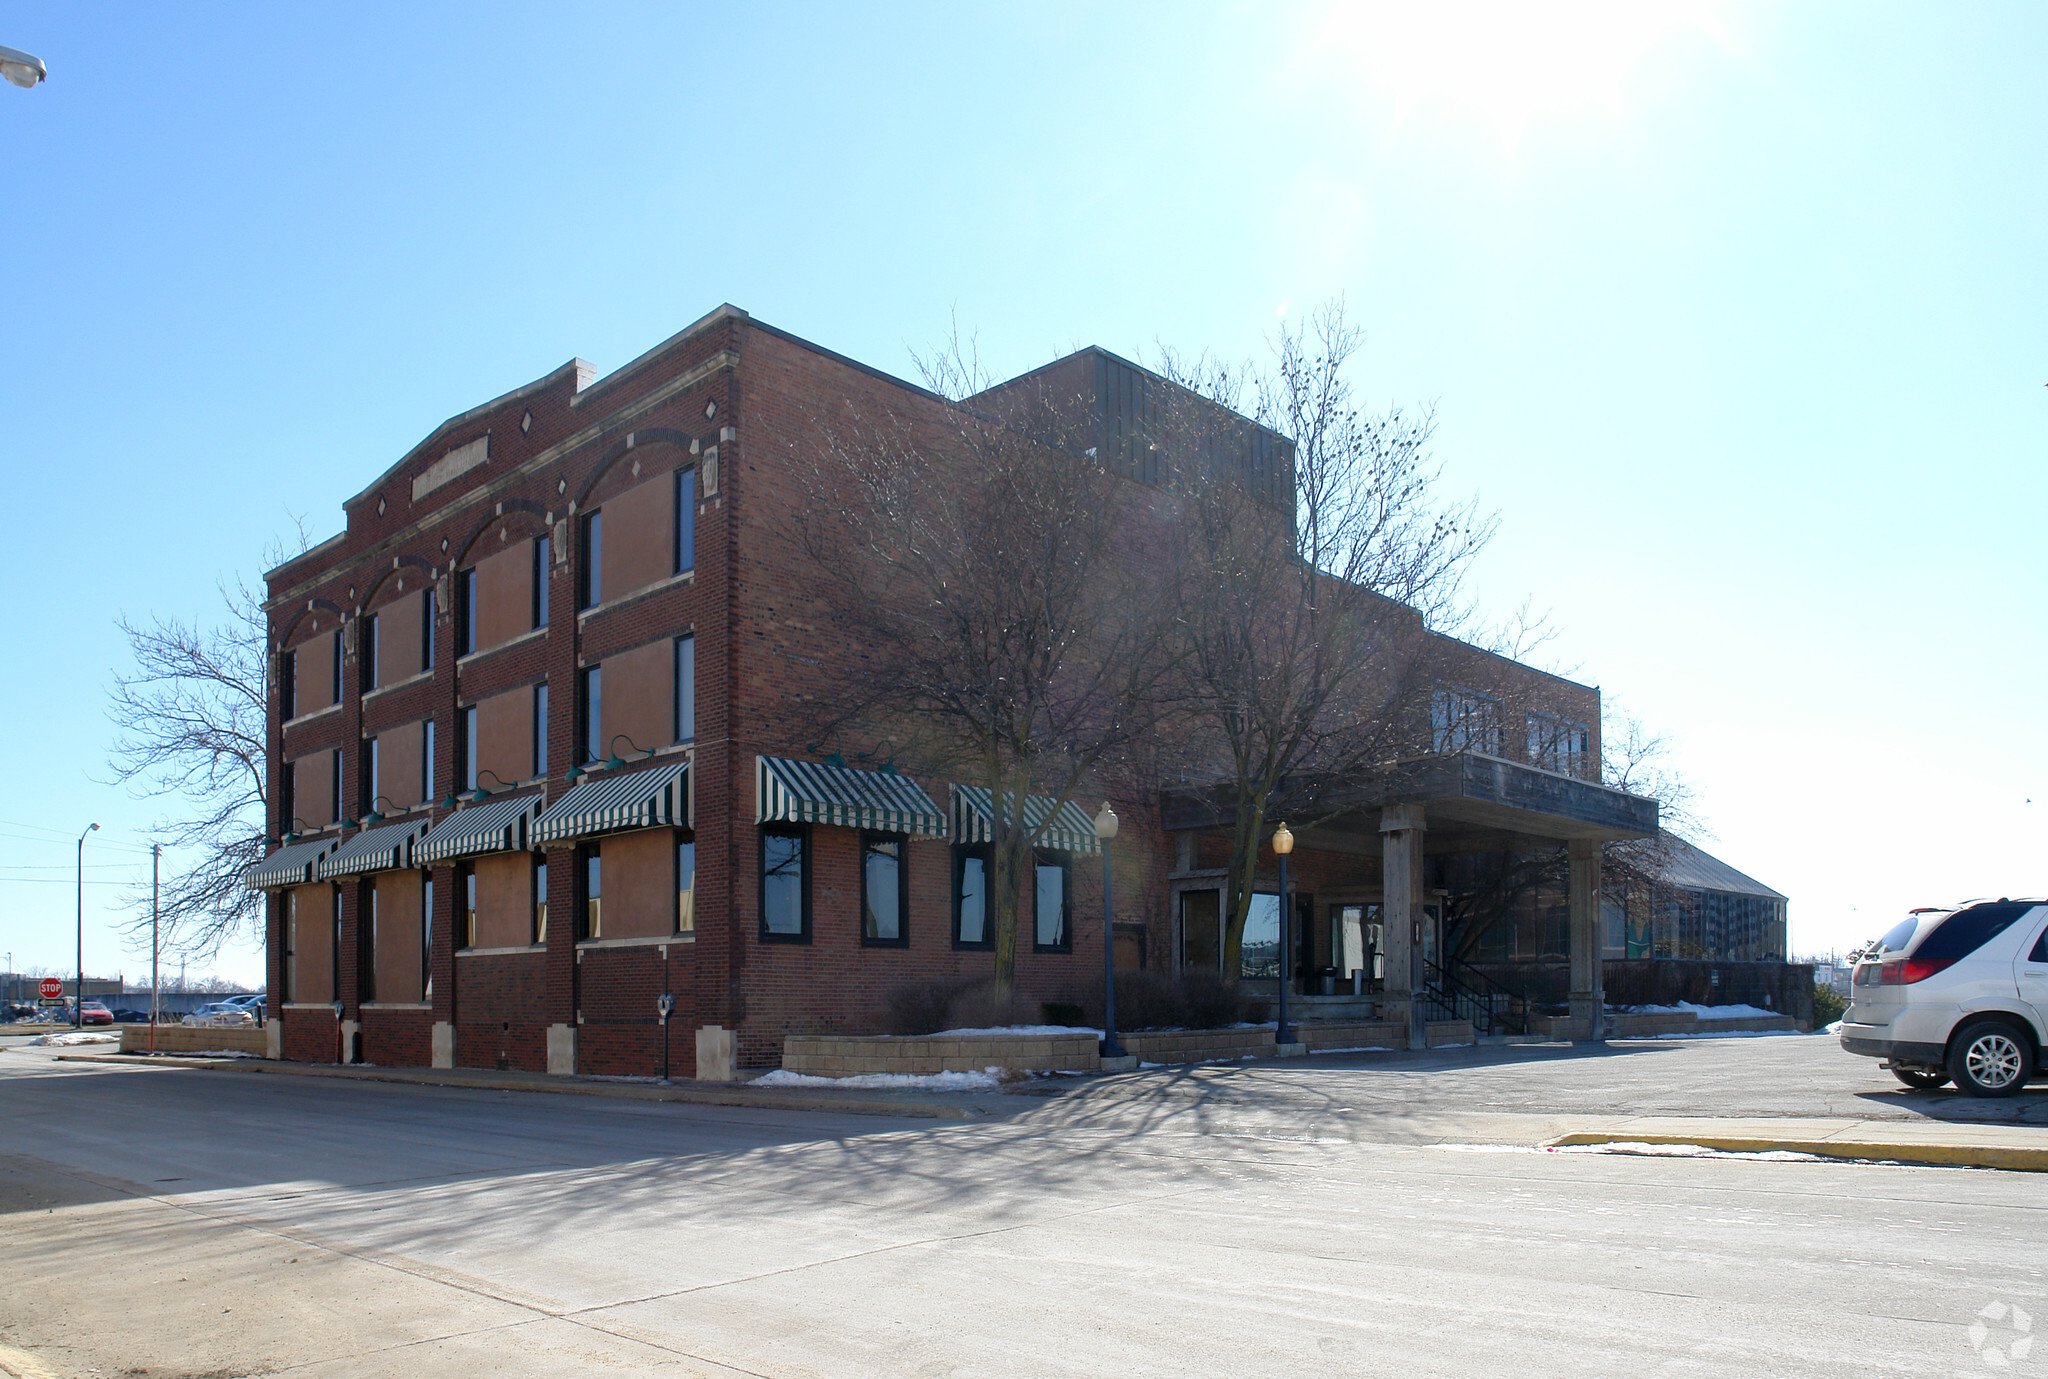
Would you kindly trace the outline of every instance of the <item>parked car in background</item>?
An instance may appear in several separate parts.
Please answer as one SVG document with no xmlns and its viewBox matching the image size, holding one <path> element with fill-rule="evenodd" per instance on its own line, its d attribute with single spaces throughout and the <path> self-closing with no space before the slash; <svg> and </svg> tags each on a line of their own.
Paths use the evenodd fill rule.
<svg viewBox="0 0 2048 1379">
<path fill-rule="evenodd" d="M 1928 1091 L 1952 1081 L 1960 1091 L 1985 1098 L 2014 1095 L 2041 1072 L 2043 1043 L 2048 1043 L 2048 902 L 2003 899 L 1946 910 L 1915 911 L 1864 952 L 1854 971 L 1851 1004 L 1841 1024 L 1841 1044 L 1847 1052 L 1886 1059 L 1885 1067 L 1908 1087 Z"/>
<path fill-rule="evenodd" d="M 181 1023 L 186 1026 L 226 1027 L 255 1024 L 254 1016 L 243 1007 L 225 1002 L 215 1002 L 201 1007 L 196 1011 L 183 1017 Z"/>
<path fill-rule="evenodd" d="M 260 1023 L 264 1017 L 268 993 L 255 993 L 225 998 L 222 1004 L 235 1005 L 245 1010 Z"/>
<path fill-rule="evenodd" d="M 80 1025 L 110 1025 L 116 1022 L 113 1012 L 100 1001 L 87 1000 L 81 1004 L 79 1021 Z"/>
<path fill-rule="evenodd" d="M 149 1011 L 130 1008 L 114 1008 L 113 1014 L 116 1021 L 126 1023 L 146 1023 L 150 1020 Z"/>
</svg>

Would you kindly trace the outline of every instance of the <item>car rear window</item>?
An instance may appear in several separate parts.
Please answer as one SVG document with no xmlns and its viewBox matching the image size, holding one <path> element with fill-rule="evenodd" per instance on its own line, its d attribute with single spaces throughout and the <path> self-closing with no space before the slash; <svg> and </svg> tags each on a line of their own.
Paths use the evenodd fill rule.
<svg viewBox="0 0 2048 1379">
<path fill-rule="evenodd" d="M 1918 917 L 1908 917 L 1883 935 L 1876 946 L 1881 952 L 1887 954 L 1900 952 L 1911 941 L 1918 929 L 1920 921 Z"/>
<path fill-rule="evenodd" d="M 1982 904 L 1958 911 L 1942 921 L 1923 938 L 1912 954 L 1915 958 L 1960 959 L 1976 951 L 1991 939 L 2004 931 L 2035 907 L 2030 901 Z"/>
</svg>

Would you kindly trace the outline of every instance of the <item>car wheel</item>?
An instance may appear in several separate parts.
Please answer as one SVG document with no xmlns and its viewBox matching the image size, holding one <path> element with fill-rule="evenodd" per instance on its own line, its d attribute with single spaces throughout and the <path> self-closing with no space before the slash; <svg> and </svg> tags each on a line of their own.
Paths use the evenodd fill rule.
<svg viewBox="0 0 2048 1379">
<path fill-rule="evenodd" d="M 1952 1042 L 1948 1063 L 1949 1072 L 1958 1089 L 1978 1097 L 2005 1097 L 2019 1092 L 2033 1073 L 2033 1055 L 2030 1042 L 2018 1029 L 2001 1021 L 1984 1021 L 1967 1026 Z"/>
<path fill-rule="evenodd" d="M 1897 1079 L 1909 1089 L 1921 1091 L 1933 1091 L 1946 1085 L 1952 1080 L 1947 1073 L 1895 1067 L 1890 1070 Z"/>
</svg>

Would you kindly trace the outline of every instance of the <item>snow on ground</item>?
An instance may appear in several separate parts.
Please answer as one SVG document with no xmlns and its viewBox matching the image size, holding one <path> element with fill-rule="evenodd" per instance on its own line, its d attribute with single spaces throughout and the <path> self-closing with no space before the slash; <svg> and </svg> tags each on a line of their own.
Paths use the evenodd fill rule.
<svg viewBox="0 0 2048 1379">
<path fill-rule="evenodd" d="M 862 1074 L 838 1078 L 798 1074 L 784 1070 L 776 1070 L 751 1081 L 750 1086 L 957 1092 L 993 1091 L 999 1088 L 999 1069 L 991 1068 L 983 1072 L 944 1072 L 926 1075 L 894 1074 Z"/>
<path fill-rule="evenodd" d="M 929 1037 L 1043 1037 L 1057 1035 L 1087 1035 L 1100 1039 L 1103 1033 L 1099 1028 L 1047 1025 L 1015 1025 L 1002 1027 L 962 1028 L 943 1030 Z"/>
<path fill-rule="evenodd" d="M 1769 1017 L 1780 1013 L 1746 1004 L 1709 1006 L 1688 1002 L 1682 1002 L 1672 1005 L 1644 1005 L 1625 1008 L 1631 1013 L 1644 1014 L 1674 1014 L 1690 1012 L 1701 1020 L 1764 1017 Z"/>
<path fill-rule="evenodd" d="M 1767 1162 L 1840 1163 L 1836 1159 L 1788 1150 L 1748 1151 L 1722 1150 L 1694 1144 L 1668 1144 L 1624 1141 L 1590 1145 L 1540 1146 L 1441 1143 L 1432 1147 L 1443 1151 L 1474 1154 L 1608 1154 L 1699 1159 L 1732 1159 Z"/>
<path fill-rule="evenodd" d="M 119 1043 L 119 1035 L 99 1032 L 75 1031 L 61 1034 L 46 1034 L 27 1041 L 28 1046 L 70 1046 L 115 1043 Z"/>
<path fill-rule="evenodd" d="M 1837 1035 L 1841 1033 L 1843 1020 L 1837 1019 L 1837 1020 L 1823 1027 L 1817 1032 L 1826 1034 Z"/>
<path fill-rule="evenodd" d="M 1705 1030 L 1630 1037 L 1658 1040 L 1691 1040 L 1780 1037 L 1801 1034 L 1797 1029 L 1753 1031 Z"/>
</svg>

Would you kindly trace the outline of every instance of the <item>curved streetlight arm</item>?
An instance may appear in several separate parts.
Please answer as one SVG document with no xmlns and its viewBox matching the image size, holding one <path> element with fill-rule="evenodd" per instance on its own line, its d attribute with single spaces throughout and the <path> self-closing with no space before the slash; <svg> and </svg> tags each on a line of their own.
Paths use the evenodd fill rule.
<svg viewBox="0 0 2048 1379">
<path fill-rule="evenodd" d="M 32 88 L 47 79 L 47 69 L 42 59 L 25 52 L 0 45 L 0 74 L 9 82 L 21 88 Z"/>
</svg>

